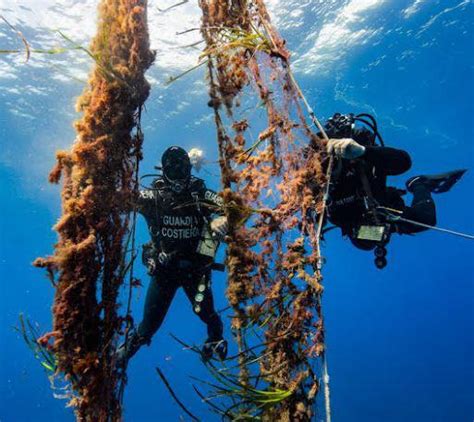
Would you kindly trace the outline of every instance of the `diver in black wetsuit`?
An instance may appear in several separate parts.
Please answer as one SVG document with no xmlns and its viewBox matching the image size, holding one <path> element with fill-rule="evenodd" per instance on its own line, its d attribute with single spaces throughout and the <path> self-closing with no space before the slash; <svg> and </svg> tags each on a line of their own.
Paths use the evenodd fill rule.
<svg viewBox="0 0 474 422">
<path fill-rule="evenodd" d="M 134 355 L 143 344 L 150 344 L 152 337 L 160 327 L 178 288 L 183 287 L 184 291 L 191 303 L 194 311 L 207 326 L 208 338 L 203 347 L 203 357 L 208 360 L 215 353 L 221 359 L 225 359 L 227 352 L 227 343 L 223 338 L 223 324 L 214 307 L 211 285 L 211 272 L 218 243 L 217 239 L 222 240 L 227 230 L 227 222 L 225 216 L 218 216 L 212 219 L 213 215 L 222 214 L 222 198 L 207 188 L 202 180 L 191 176 L 191 164 L 187 151 L 175 146 L 166 150 L 162 157 L 162 169 L 163 175 L 156 178 L 149 189 L 141 190 L 136 206 L 138 211 L 143 215 L 147 223 L 152 241 L 144 246 L 143 259 L 151 278 L 146 297 L 143 320 L 138 327 L 117 350 L 117 360 L 123 364 Z"/>
<path fill-rule="evenodd" d="M 406 151 L 385 146 L 379 133 L 375 119 L 368 114 L 354 115 L 343 115 L 336 113 L 325 125 L 326 132 L 330 140 L 327 145 L 327 151 L 335 156 L 335 160 L 327 206 L 327 213 L 329 221 L 336 226 L 341 228 L 342 234 L 348 236 L 354 245 L 360 249 L 369 250 L 375 249 L 377 268 L 384 268 L 387 262 L 385 257 L 386 251 L 385 247 L 392 233 L 413 234 L 429 229 L 416 223 L 432 226 L 436 225 L 436 209 L 431 194 L 446 192 L 460 179 L 466 170 L 458 170 L 438 175 L 412 177 L 406 183 L 406 189 L 414 195 L 410 206 L 406 206 L 403 197 L 407 191 L 387 186 L 387 177 L 403 174 L 411 168 L 411 158 Z M 364 124 L 356 128 L 356 122 Z M 377 138 L 381 145 L 376 145 Z"/>
</svg>

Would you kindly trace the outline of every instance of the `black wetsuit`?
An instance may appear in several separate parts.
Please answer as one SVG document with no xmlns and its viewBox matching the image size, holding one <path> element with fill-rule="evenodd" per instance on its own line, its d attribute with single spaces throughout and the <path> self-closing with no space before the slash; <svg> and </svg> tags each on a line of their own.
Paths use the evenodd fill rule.
<svg viewBox="0 0 474 422">
<path fill-rule="evenodd" d="M 356 230 L 362 225 L 375 224 L 373 214 L 370 210 L 371 206 L 377 205 L 402 211 L 401 217 L 430 225 L 436 225 L 436 214 L 435 205 L 429 189 L 422 184 L 418 184 L 413 187 L 413 199 L 410 207 L 406 206 L 402 196 L 406 192 L 392 187 L 387 187 L 387 176 L 399 175 L 409 170 L 411 166 L 411 159 L 408 153 L 402 150 L 389 147 L 373 146 L 367 146 L 364 155 L 354 160 L 348 160 L 342 159 L 334 165 L 336 169 L 328 203 L 328 218 L 331 223 L 341 228 L 343 235 L 349 236 L 354 245 L 362 249 L 372 249 L 376 244 L 371 241 L 356 239 Z M 407 223 L 399 222 L 391 226 L 392 232 L 397 232 L 401 234 L 411 234 L 426 230 L 422 227 Z M 359 132 L 355 131 L 353 139 L 358 141 Z"/>
<path fill-rule="evenodd" d="M 146 297 L 143 320 L 139 325 L 137 332 L 145 343 L 149 343 L 152 337 L 161 325 L 178 288 L 182 287 L 191 303 L 194 311 L 207 326 L 209 339 L 213 341 L 222 339 L 223 327 L 221 320 L 214 307 L 211 285 L 211 268 L 213 258 L 197 253 L 198 245 L 202 237 L 202 233 L 211 215 L 217 213 L 222 204 L 222 200 L 215 192 L 208 190 L 202 180 L 192 177 L 187 190 L 179 194 L 173 192 L 161 178 L 156 179 L 150 189 L 140 191 L 138 211 L 145 217 L 152 240 L 144 252 L 145 260 L 152 259 L 156 264 L 156 268 L 149 271 L 151 278 Z M 160 265 L 158 261 L 159 252 L 164 252 L 170 256 L 170 261 L 165 265 Z"/>
</svg>

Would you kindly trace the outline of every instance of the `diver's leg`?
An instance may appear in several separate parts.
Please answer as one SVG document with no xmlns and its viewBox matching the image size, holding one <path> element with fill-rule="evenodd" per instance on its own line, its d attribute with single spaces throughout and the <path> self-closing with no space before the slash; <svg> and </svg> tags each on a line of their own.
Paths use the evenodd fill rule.
<svg viewBox="0 0 474 422">
<path fill-rule="evenodd" d="M 178 284 L 165 273 L 161 273 L 157 276 L 153 277 L 148 288 L 145 302 L 143 318 L 137 329 L 137 333 L 149 343 L 156 332 L 160 327 L 165 317 L 178 288 Z"/>
<path fill-rule="evenodd" d="M 222 338 L 223 332 L 223 325 L 221 320 L 214 308 L 213 296 L 210 284 L 210 272 L 206 271 L 205 273 L 197 273 L 197 279 L 184 283 L 183 286 L 185 292 L 193 307 L 194 311 L 207 326 L 209 339 L 210 338 L 214 340 Z"/>
<path fill-rule="evenodd" d="M 145 302 L 143 320 L 139 325 L 137 330 L 130 334 L 125 342 L 118 347 L 117 351 L 117 360 L 123 364 L 127 361 L 145 344 L 150 344 L 152 337 L 162 324 L 170 305 L 177 290 L 177 283 L 165 274 L 161 273 L 151 278 L 147 293 Z"/>
<path fill-rule="evenodd" d="M 432 226 L 436 226 L 436 207 L 429 188 L 426 184 L 414 182 L 410 189 L 413 194 L 413 198 L 411 206 L 405 208 L 402 217 L 411 220 Z M 427 228 L 404 222 L 398 224 L 401 233 L 408 234 L 415 234 L 429 229 Z"/>
<path fill-rule="evenodd" d="M 209 359 L 214 351 L 221 359 L 225 359 L 227 352 L 227 343 L 223 338 L 223 324 L 221 319 L 215 310 L 212 292 L 210 282 L 211 274 L 209 270 L 203 273 L 197 273 L 196 278 L 183 284 L 184 290 L 193 307 L 194 311 L 207 326 L 208 338 L 203 349 L 204 358 Z"/>
</svg>

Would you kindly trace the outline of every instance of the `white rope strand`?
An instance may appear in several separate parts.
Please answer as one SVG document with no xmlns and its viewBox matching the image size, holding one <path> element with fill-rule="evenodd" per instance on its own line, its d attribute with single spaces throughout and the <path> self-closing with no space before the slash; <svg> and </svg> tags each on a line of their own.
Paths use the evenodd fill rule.
<svg viewBox="0 0 474 422">
<path fill-rule="evenodd" d="M 317 255 L 319 260 L 317 270 L 319 272 L 321 271 L 323 263 L 321 256 L 320 245 L 320 241 L 322 236 L 322 232 L 331 182 L 331 178 L 334 164 L 334 157 L 331 153 L 329 160 L 326 176 L 326 183 L 322 203 L 322 210 L 319 216 L 316 237 L 318 239 L 317 248 Z M 324 395 L 326 422 L 331 422 L 330 381 L 327 358 L 326 349 L 322 352 L 322 380 L 324 388 Z M 308 102 L 299 85 L 295 79 L 290 69 L 288 71 L 292 83 L 306 107 L 311 120 L 320 131 L 326 141 L 330 139 L 329 138 L 320 122 Z M 322 310 L 321 295 L 318 294 L 318 305 Z M 321 318 L 324 319 L 322 314 L 321 310 Z"/>
<path fill-rule="evenodd" d="M 326 176 L 326 182 L 322 204 L 322 210 L 319 216 L 318 222 L 318 226 L 316 234 L 317 244 L 317 250 L 318 262 L 316 270 L 320 274 L 323 262 L 322 261 L 320 250 L 320 242 L 324 220 L 327 202 L 329 195 L 329 191 L 334 162 L 334 158 L 331 153 L 329 160 Z M 325 140 L 329 142 L 329 138 L 306 98 L 302 90 L 296 80 L 291 70 L 289 63 L 287 63 L 287 71 L 291 82 L 303 102 L 312 121 L 319 130 Z M 328 368 L 326 355 L 326 351 L 324 350 L 321 357 L 322 361 L 322 379 L 324 387 L 324 396 L 325 404 L 326 422 L 331 422 L 331 414 L 330 391 Z M 268 27 L 264 18 L 262 22 L 269 38 L 276 49 L 277 47 L 276 43 L 272 36 L 271 31 Z M 317 293 L 317 305 L 321 310 L 320 318 L 324 321 L 322 313 L 321 293 Z"/>
<path fill-rule="evenodd" d="M 390 208 L 380 206 L 376 209 L 380 209 L 386 212 L 390 218 L 394 221 L 400 221 L 408 223 L 414 225 L 453 235 L 471 240 L 474 240 L 474 236 L 472 235 L 452 230 L 430 225 L 412 220 L 399 216 L 393 214 L 393 212 L 402 214 L 402 211 Z"/>
</svg>

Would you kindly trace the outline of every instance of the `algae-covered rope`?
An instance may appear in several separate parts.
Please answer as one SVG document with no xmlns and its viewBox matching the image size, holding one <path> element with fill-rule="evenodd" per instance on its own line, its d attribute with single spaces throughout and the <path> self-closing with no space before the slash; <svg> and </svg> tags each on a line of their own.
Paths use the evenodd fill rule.
<svg viewBox="0 0 474 422">
<path fill-rule="evenodd" d="M 334 163 L 334 155 L 330 154 L 326 175 L 326 183 L 324 189 L 324 193 L 322 201 L 322 205 L 318 220 L 318 225 L 316 235 L 317 242 L 316 249 L 318 260 L 317 271 L 321 273 L 323 261 L 321 255 L 320 244 L 329 194 Z M 325 404 L 326 422 L 331 422 L 330 380 L 328 366 L 326 348 L 326 343 L 321 356 L 322 364 L 322 379 L 324 387 L 324 398 Z M 314 111 L 307 100 L 302 90 L 296 80 L 290 68 L 288 66 L 288 73 L 293 85 L 304 104 L 313 123 L 316 125 L 326 141 L 329 141 L 329 137 L 321 124 Z M 318 305 L 321 309 L 320 314 L 323 324 L 322 324 L 324 328 L 324 319 L 322 311 L 321 295 L 319 292 L 317 299 Z"/>
<path fill-rule="evenodd" d="M 316 250 L 318 258 L 318 263 L 315 269 L 320 275 L 323 261 L 321 256 L 320 243 L 325 216 L 331 181 L 331 177 L 334 164 L 334 156 L 330 154 L 326 175 L 326 183 L 324 189 L 324 194 L 322 200 L 322 205 L 318 220 L 318 225 L 316 233 Z M 312 121 L 319 130 L 325 140 L 329 142 L 329 138 L 323 127 L 309 103 L 294 76 L 287 60 L 282 58 L 286 65 L 289 78 L 298 95 L 304 104 Z M 322 365 L 322 379 L 324 387 L 324 398 L 325 404 L 326 422 L 331 422 L 330 380 L 328 368 L 326 345 L 324 345 L 324 349 L 321 355 Z M 265 20 L 262 17 L 262 22 L 270 40 L 277 51 L 277 45 Z M 320 317 L 322 324 L 324 328 L 324 319 L 322 311 L 322 302 L 321 293 L 317 293 L 317 305 L 320 310 Z"/>
<path fill-rule="evenodd" d="M 319 217 L 317 232 L 317 243 L 316 248 L 318 259 L 317 270 L 319 274 L 321 272 L 323 263 L 321 255 L 320 242 L 322 235 L 322 229 L 324 221 L 331 180 L 332 171 L 334 159 L 331 154 L 329 161 L 326 177 L 326 184 L 323 197 L 322 208 Z M 326 341 L 324 344 L 324 349 L 321 356 L 322 362 L 322 377 L 324 388 L 326 422 L 331 422 L 331 412 L 330 389 L 330 381 L 327 358 L 326 347 Z M 324 319 L 322 309 L 321 293 L 318 293 L 317 301 L 320 308 L 320 317 L 322 320 L 322 325 L 324 328 Z M 323 131 L 324 136 L 327 138 L 327 134 Z"/>
<path fill-rule="evenodd" d="M 326 181 L 322 203 L 321 211 L 319 215 L 316 236 L 317 241 L 316 250 L 318 258 L 317 271 L 321 273 L 323 261 L 321 256 L 320 243 L 328 199 L 332 173 L 334 162 L 334 156 L 330 154 L 326 177 Z M 322 377 L 324 388 L 326 422 L 331 422 L 330 380 L 327 360 L 326 345 L 324 344 L 324 350 L 321 355 L 322 363 Z M 290 77 L 300 97 L 305 105 L 312 120 L 316 125 L 325 139 L 329 141 L 329 139 L 326 133 L 306 99 L 302 91 L 290 71 L 289 72 Z M 318 293 L 317 301 L 320 308 L 320 317 L 322 320 L 322 325 L 324 328 L 324 319 L 322 311 L 321 293 Z"/>
</svg>

